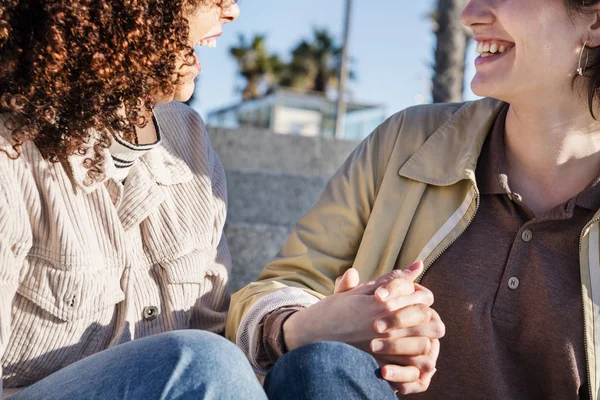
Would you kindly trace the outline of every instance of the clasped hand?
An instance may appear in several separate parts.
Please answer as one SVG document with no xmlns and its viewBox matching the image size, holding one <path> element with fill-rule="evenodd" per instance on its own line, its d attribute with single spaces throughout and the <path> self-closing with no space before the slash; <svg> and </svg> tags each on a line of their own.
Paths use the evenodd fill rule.
<svg viewBox="0 0 600 400">
<path fill-rule="evenodd" d="M 439 339 L 445 335 L 445 327 L 438 314 L 431 307 L 434 300 L 433 294 L 426 288 L 414 282 L 423 270 L 423 265 L 419 262 L 403 270 L 395 270 L 372 281 L 360 284 L 358 272 L 352 268 L 336 280 L 334 294 L 306 309 L 295 313 L 284 323 L 284 338 L 289 351 L 306 344 L 322 341 L 337 341 L 352 345 L 373 355 L 381 367 L 382 378 L 389 382 L 394 389 L 403 394 L 424 392 L 428 387 L 435 372 L 435 367 L 440 348 Z"/>
</svg>

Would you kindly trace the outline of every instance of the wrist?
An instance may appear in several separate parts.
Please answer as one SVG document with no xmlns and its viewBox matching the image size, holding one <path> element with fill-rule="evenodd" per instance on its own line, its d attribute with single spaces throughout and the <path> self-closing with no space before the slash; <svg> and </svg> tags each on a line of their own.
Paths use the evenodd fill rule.
<svg viewBox="0 0 600 400">
<path fill-rule="evenodd" d="M 306 309 L 295 312 L 287 318 L 282 327 L 284 344 L 288 352 L 292 351 L 302 346 L 310 343 L 306 330 L 307 325 L 302 323 L 301 320 L 304 313 L 308 310 Z"/>
</svg>

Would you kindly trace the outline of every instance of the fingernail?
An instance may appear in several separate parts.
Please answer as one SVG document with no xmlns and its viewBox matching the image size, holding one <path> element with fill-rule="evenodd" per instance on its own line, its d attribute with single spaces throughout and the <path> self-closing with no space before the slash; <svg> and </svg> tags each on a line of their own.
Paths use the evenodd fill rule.
<svg viewBox="0 0 600 400">
<path fill-rule="evenodd" d="M 385 299 L 389 296 L 389 292 L 387 289 L 383 288 L 378 288 L 376 291 L 376 292 L 380 299 L 384 300 Z"/>
<path fill-rule="evenodd" d="M 421 267 L 421 262 L 419 261 L 417 262 L 416 262 L 407 268 L 404 269 L 404 271 L 409 272 L 407 273 L 413 272 L 417 270 Z"/>
<path fill-rule="evenodd" d="M 393 370 L 389 369 L 386 369 L 385 374 L 385 375 L 384 379 L 388 380 L 393 378 L 394 377 L 394 373 Z"/>
<path fill-rule="evenodd" d="M 371 350 L 374 352 L 378 352 L 382 350 L 384 346 L 382 341 L 377 340 L 373 340 L 371 344 Z"/>
<path fill-rule="evenodd" d="M 384 320 L 380 320 L 378 321 L 377 322 L 377 329 L 379 333 L 383 333 L 388 329 L 388 325 L 386 321 Z"/>
</svg>

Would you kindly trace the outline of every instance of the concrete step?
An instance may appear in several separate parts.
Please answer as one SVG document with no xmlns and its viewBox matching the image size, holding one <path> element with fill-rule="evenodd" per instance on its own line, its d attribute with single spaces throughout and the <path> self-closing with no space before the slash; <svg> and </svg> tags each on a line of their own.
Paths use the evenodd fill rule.
<svg viewBox="0 0 600 400">
<path fill-rule="evenodd" d="M 347 157 L 357 146 L 360 142 L 317 137 L 308 137 L 277 134 L 267 131 L 250 128 L 236 129 L 213 128 L 209 127 L 208 132 L 211 139 L 212 146 L 220 157 L 225 169 L 236 170 L 246 170 L 272 172 L 306 176 L 332 176 Z"/>
<path fill-rule="evenodd" d="M 309 177 L 286 174 L 273 174 L 261 172 L 254 172 L 226 170 L 228 186 L 228 222 L 233 223 L 241 222 L 291 227 L 312 207 L 322 192 L 329 178 L 319 177 Z"/>
<path fill-rule="evenodd" d="M 225 232 L 231 254 L 233 258 L 232 269 L 229 284 L 229 292 L 233 293 L 249 283 L 255 281 L 263 267 L 276 256 L 286 239 L 291 229 L 287 227 L 279 226 L 255 224 L 233 223 L 228 223 L 225 228 Z"/>
</svg>

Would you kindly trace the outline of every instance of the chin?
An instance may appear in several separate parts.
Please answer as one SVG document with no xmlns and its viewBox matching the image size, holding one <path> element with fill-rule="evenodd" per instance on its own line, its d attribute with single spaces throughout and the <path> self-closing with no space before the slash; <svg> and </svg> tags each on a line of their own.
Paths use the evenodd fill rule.
<svg viewBox="0 0 600 400">
<path fill-rule="evenodd" d="M 195 84 L 193 80 L 190 82 L 186 83 L 177 89 L 174 95 L 174 100 L 181 102 L 185 102 L 191 99 L 191 98 L 194 93 L 195 88 Z"/>
<path fill-rule="evenodd" d="M 502 101 L 511 102 L 508 100 L 516 95 L 517 90 L 514 89 L 519 86 L 517 86 L 505 76 L 500 77 L 498 76 L 491 76 L 477 73 L 474 77 L 470 84 L 471 90 L 475 95 L 482 97 L 491 97 Z"/>
</svg>

